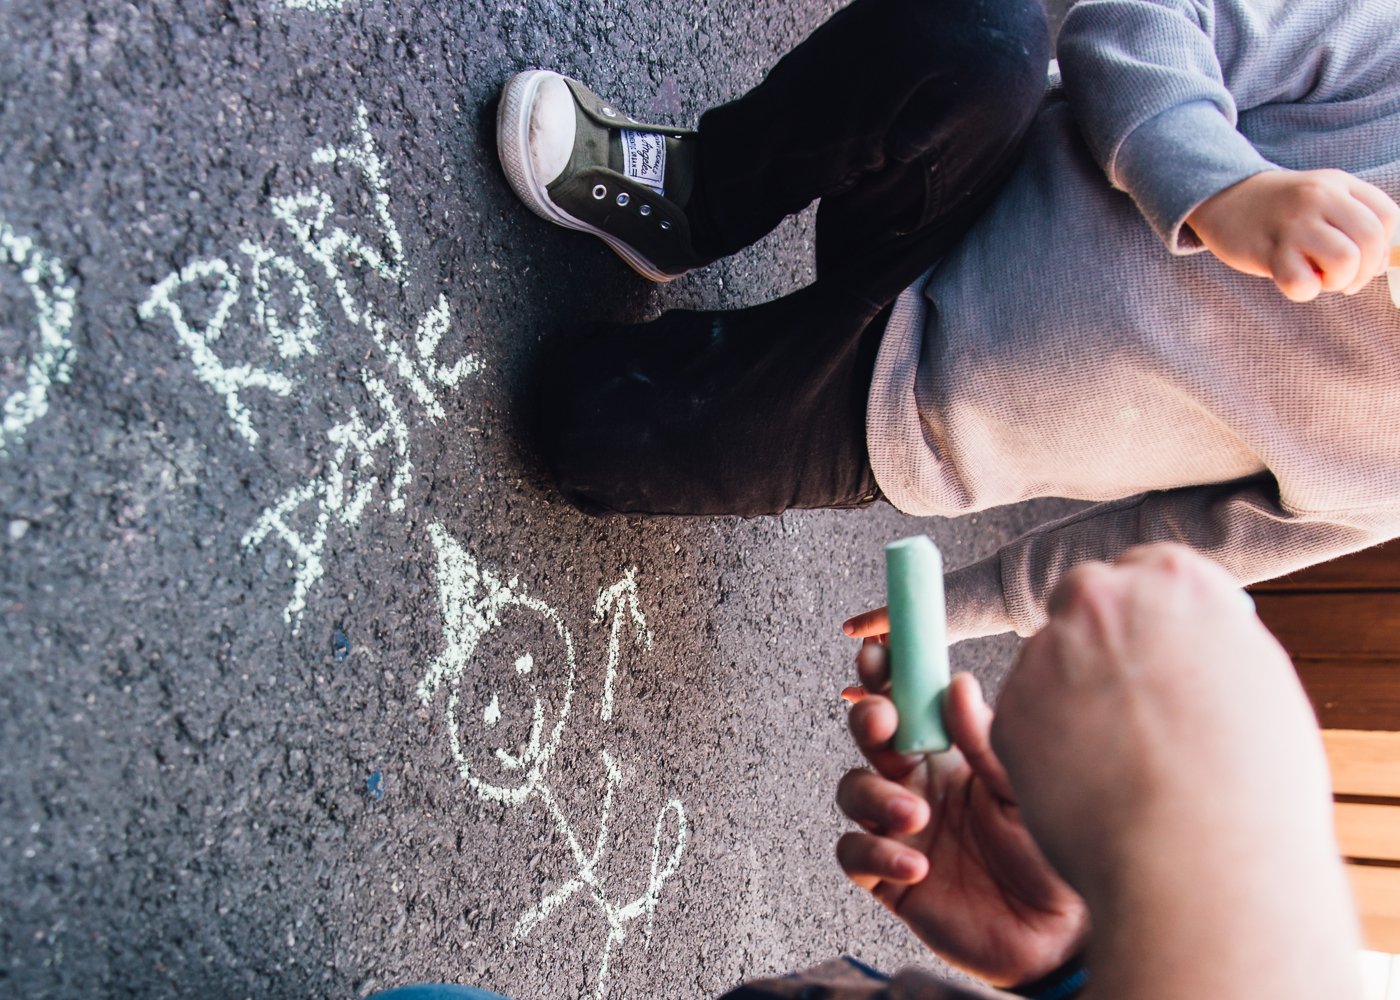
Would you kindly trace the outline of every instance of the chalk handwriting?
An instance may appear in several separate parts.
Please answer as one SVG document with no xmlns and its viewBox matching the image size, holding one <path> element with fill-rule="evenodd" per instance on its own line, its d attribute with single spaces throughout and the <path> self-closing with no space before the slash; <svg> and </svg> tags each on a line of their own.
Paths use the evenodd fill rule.
<svg viewBox="0 0 1400 1000">
<path fill-rule="evenodd" d="M 287 549 L 293 573 L 292 595 L 284 609 L 284 619 L 297 630 L 309 593 L 325 573 L 324 553 L 332 530 L 359 525 L 378 490 L 390 511 L 403 511 L 412 470 L 408 413 L 393 388 L 399 385 L 431 421 L 445 417 L 439 394 L 480 370 L 479 360 L 468 354 L 449 364 L 438 361 L 438 350 L 453 321 L 444 295 L 418 318 L 413 336 L 403 336 L 352 288 L 351 274 L 370 275 L 396 290 L 408 289 L 412 276 L 392 209 L 387 170 L 370 131 L 366 107 L 356 109 L 352 142 L 315 149 L 310 158 L 313 165 L 343 169 L 358 179 L 369 196 L 371 239 L 336 224 L 336 202 L 321 186 L 269 199 L 269 207 L 292 246 L 286 253 L 251 240 L 240 241 L 236 255 L 194 260 L 155 284 L 137 310 L 145 321 L 166 320 L 191 361 L 195 377 L 223 401 L 224 411 L 235 433 L 253 450 L 263 439 L 254 419 L 259 394 L 292 397 L 302 380 L 287 367 L 320 354 L 333 310 L 367 333 L 389 372 L 359 371 L 370 412 L 355 410 L 325 433 L 330 455 L 318 475 L 290 486 L 257 517 L 241 539 L 249 550 L 274 541 Z M 263 336 L 264 359 L 229 357 L 230 325 L 239 306 Z M 318 295 L 318 281 L 329 287 L 329 303 Z"/>
<path fill-rule="evenodd" d="M 246 389 L 262 389 L 285 397 L 292 392 L 294 382 L 283 375 L 247 364 L 226 365 L 213 347 L 223 335 L 230 311 L 241 295 L 240 269 L 221 259 L 195 260 L 156 284 L 148 297 L 137 309 L 142 319 L 151 320 L 159 309 L 165 311 L 181 343 L 190 354 L 197 378 L 223 397 L 228 416 L 237 431 L 251 446 L 257 443 L 259 435 L 252 425 L 252 414 L 239 395 Z M 176 293 L 183 287 L 201 282 L 210 278 L 218 287 L 218 302 L 203 329 L 196 329 L 188 319 Z"/>
<path fill-rule="evenodd" d="M 28 427 L 48 412 L 48 392 L 53 383 L 65 383 L 70 379 L 74 347 L 70 337 L 75 309 L 75 291 L 60 261 L 42 251 L 31 238 L 19 235 L 4 221 L 0 219 L 0 266 L 13 270 L 27 288 L 35 306 L 34 326 L 38 339 L 22 376 L 23 386 L 5 395 L 3 403 L 3 421 L 0 425 L 0 456 L 7 454 L 10 445 L 18 441 Z M 7 371 L 20 366 L 16 361 L 1 358 Z"/>
<path fill-rule="evenodd" d="M 559 611 L 527 592 L 516 577 L 506 582 L 483 566 L 438 523 L 428 529 L 437 553 L 437 574 L 444 625 L 444 649 L 418 684 L 418 696 L 426 706 L 445 688 L 448 738 L 460 776 L 480 799 L 519 807 L 533 800 L 541 805 L 566 843 L 575 873 L 519 917 L 512 931 L 516 940 L 523 940 L 561 905 L 580 894 L 598 908 L 608 928 L 599 958 L 595 997 L 604 998 L 613 950 L 626 939 L 629 924 L 644 919 L 643 942 L 650 943 L 653 918 L 665 883 L 677 872 L 686 847 L 689 823 L 681 800 L 669 799 L 658 812 L 653 829 L 649 874 L 644 892 L 629 900 L 617 899 L 598 870 L 608 854 L 614 797 L 624 778 L 616 760 L 605 748 L 601 752 L 606 781 L 593 842 L 585 845 L 551 785 L 546 772 L 567 727 L 576 696 L 577 658 L 572 634 Z M 630 621 L 638 644 L 650 647 L 650 636 L 638 597 L 635 568 L 600 593 L 595 608 L 594 625 L 612 616 L 606 686 L 600 718 L 610 718 L 613 711 L 611 680 L 617 668 L 622 631 Z M 539 648 L 514 657 L 488 657 L 482 651 L 483 639 L 510 617 L 513 626 L 534 624 Z M 483 711 L 463 705 L 463 681 L 469 675 L 478 682 L 467 689 L 469 695 L 482 687 L 480 677 L 489 676 L 496 687 Z M 501 697 L 514 691 L 523 702 L 510 727 L 505 727 Z M 502 660 L 510 660 L 512 669 L 504 670 Z"/>
</svg>

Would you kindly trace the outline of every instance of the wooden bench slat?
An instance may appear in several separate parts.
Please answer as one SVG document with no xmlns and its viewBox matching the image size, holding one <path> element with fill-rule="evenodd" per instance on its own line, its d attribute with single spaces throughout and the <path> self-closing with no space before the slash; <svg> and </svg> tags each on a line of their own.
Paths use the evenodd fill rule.
<svg viewBox="0 0 1400 1000">
<path fill-rule="evenodd" d="M 1400 659 L 1335 659 L 1310 657 L 1295 659 L 1295 666 L 1322 728 L 1344 730 L 1400 730 Z"/>
<path fill-rule="evenodd" d="M 1400 798 L 1400 732 L 1367 732 L 1324 730 L 1322 734 L 1332 772 L 1333 789 L 1336 794 Z"/>
<path fill-rule="evenodd" d="M 1316 655 L 1336 659 L 1352 657 L 1400 658 L 1400 594 L 1384 592 L 1365 593 L 1259 593 L 1255 595 L 1259 616 L 1295 659 Z"/>
<path fill-rule="evenodd" d="M 1334 810 L 1338 838 L 1344 855 L 1352 858 L 1393 861 L 1400 861 L 1400 799 L 1395 804 L 1335 803 Z"/>
<path fill-rule="evenodd" d="M 1365 946 L 1372 950 L 1395 953 L 1400 951 L 1400 868 L 1346 865 L 1362 925 Z"/>
</svg>

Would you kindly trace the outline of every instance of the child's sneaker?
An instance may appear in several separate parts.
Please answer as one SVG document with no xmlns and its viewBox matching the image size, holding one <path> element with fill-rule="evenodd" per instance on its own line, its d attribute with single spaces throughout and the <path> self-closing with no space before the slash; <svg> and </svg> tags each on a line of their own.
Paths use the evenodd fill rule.
<svg viewBox="0 0 1400 1000">
<path fill-rule="evenodd" d="M 665 282 L 707 262 L 692 249 L 690 226 L 684 210 L 693 186 L 695 131 L 639 123 L 604 102 L 581 83 L 548 70 L 528 70 L 509 79 L 503 91 L 498 110 L 498 153 L 513 190 L 533 211 L 553 223 L 599 236 L 639 273 L 654 281 Z"/>
</svg>

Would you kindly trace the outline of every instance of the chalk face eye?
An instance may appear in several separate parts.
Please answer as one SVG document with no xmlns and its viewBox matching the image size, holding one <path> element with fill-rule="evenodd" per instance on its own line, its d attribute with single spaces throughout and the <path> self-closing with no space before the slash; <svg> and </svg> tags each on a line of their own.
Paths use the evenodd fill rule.
<svg viewBox="0 0 1400 1000">
<path fill-rule="evenodd" d="M 464 677 L 457 717 L 461 728 L 462 748 L 471 763 L 472 771 L 482 780 L 501 787 L 519 786 L 527 780 L 529 769 L 550 752 L 550 739 L 566 703 L 569 675 L 566 646 L 555 623 L 531 607 L 513 604 L 502 612 L 500 622 L 479 640 L 472 669 Z"/>
</svg>

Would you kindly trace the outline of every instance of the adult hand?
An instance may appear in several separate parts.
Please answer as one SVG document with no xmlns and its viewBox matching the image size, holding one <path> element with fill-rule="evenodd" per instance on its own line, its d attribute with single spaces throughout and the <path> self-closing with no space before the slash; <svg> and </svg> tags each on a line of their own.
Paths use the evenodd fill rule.
<svg viewBox="0 0 1400 1000">
<path fill-rule="evenodd" d="M 1354 293 L 1387 268 L 1392 233 L 1400 221 L 1400 207 L 1382 190 L 1339 169 L 1303 171 L 1273 170 L 1256 174 L 1218 193 L 1199 205 L 1186 220 L 1207 248 L 1221 261 L 1246 274 L 1271 278 L 1287 298 L 1298 303 L 1313 300 L 1323 291 Z"/>
<path fill-rule="evenodd" d="M 849 770 L 838 785 L 837 800 L 842 811 L 865 830 L 845 834 L 837 844 L 837 858 L 850 879 L 873 894 L 934 951 L 952 963 L 998 986 L 1030 981 L 1054 969 L 1083 946 L 1089 932 L 1085 902 L 1054 873 L 1024 826 L 1005 772 L 988 742 L 992 716 L 972 675 L 955 676 L 945 700 L 944 719 L 956 749 L 937 755 L 900 755 L 891 749 L 898 713 L 889 698 L 869 692 L 883 689 L 885 649 L 872 639 L 863 646 L 859 660 L 864 691 L 850 713 L 849 724 L 854 741 L 873 768 Z"/>
<path fill-rule="evenodd" d="M 1026 642 L 1001 695 L 991 740 L 1017 791 L 1027 825 L 1057 870 L 1086 898 L 1102 933 L 1089 960 L 1104 996 L 1209 996 L 1220 1000 L 1358 996 L 1354 956 L 1360 940 L 1333 831 L 1328 770 L 1315 720 L 1289 659 L 1223 569 L 1180 545 L 1153 545 L 1130 550 L 1113 565 L 1085 563 L 1068 573 L 1050 596 L 1047 627 Z"/>
<path fill-rule="evenodd" d="M 875 609 L 855 615 L 843 623 L 843 630 L 846 635 L 856 638 L 874 638 L 883 639 L 889 631 L 888 607 L 880 607 Z"/>
<path fill-rule="evenodd" d="M 1057 868 L 1082 892 L 1092 893 L 1104 872 L 1148 845 L 1162 857 L 1200 856 L 1199 843 L 1254 836 L 1275 843 L 1300 831 L 1330 829 L 1329 778 L 1313 714 L 1285 652 L 1254 614 L 1251 603 L 1222 568 L 1180 545 L 1151 545 L 1130 550 L 1114 566 L 1089 562 L 1070 571 L 1050 596 L 1048 626 L 1026 642 L 1001 697 L 992 739 L 1018 790 L 1031 829 Z"/>
<path fill-rule="evenodd" d="M 843 629 L 847 635 L 865 640 L 861 652 L 857 657 L 857 672 L 861 683 L 843 688 L 842 697 L 851 702 L 858 702 L 869 693 L 888 691 L 889 681 L 886 656 L 865 653 L 864 647 L 871 645 L 886 645 L 888 641 L 888 611 L 885 606 L 852 617 L 843 624 Z"/>
</svg>

